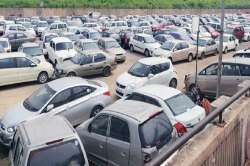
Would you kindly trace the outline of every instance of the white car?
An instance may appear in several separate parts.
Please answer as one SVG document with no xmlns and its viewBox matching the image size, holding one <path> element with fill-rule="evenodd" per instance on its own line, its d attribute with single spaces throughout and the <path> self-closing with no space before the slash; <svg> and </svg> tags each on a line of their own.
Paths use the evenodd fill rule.
<svg viewBox="0 0 250 166">
<path fill-rule="evenodd" d="M 0 38 L 0 44 L 3 48 L 5 53 L 6 52 L 11 52 L 11 46 L 9 42 L 8 38 Z"/>
<path fill-rule="evenodd" d="M 49 44 L 52 39 L 58 37 L 59 37 L 57 33 L 47 33 L 42 36 L 42 41 L 43 47 L 44 51 L 43 49 L 44 54 L 47 54 L 47 49 L 49 48 Z"/>
<path fill-rule="evenodd" d="M 122 99 L 123 100 L 134 100 L 144 102 L 155 105 L 162 108 L 169 118 L 173 125 L 174 126 L 178 124 L 176 123 L 180 123 L 177 125 L 183 125 L 187 128 L 190 128 L 194 126 L 203 119 L 205 118 L 206 114 L 205 109 L 197 105 L 187 96 L 180 91 L 176 89 L 172 88 L 162 85 L 158 85 L 154 84 L 155 85 L 147 85 L 140 88 L 134 91 L 131 95 L 126 98 Z"/>
<path fill-rule="evenodd" d="M 141 59 L 132 66 L 129 70 L 129 71 L 124 73 L 117 78 L 116 83 L 116 94 L 119 98 L 120 97 L 126 96 L 130 94 L 136 89 L 148 84 L 161 84 L 176 88 L 177 86 L 177 75 L 170 60 L 166 58 L 155 57 L 151 57 L 149 58 L 145 58 Z"/>
<path fill-rule="evenodd" d="M 29 56 L 31 58 L 35 58 L 40 60 L 41 61 L 46 62 L 46 60 L 44 56 L 43 50 L 38 43 L 34 43 L 29 42 L 25 43 L 24 43 L 19 47 L 18 52 L 22 52 Z"/>
<path fill-rule="evenodd" d="M 50 43 L 49 47 L 47 49 L 48 54 L 48 58 L 50 59 L 52 63 L 57 64 L 57 63 L 61 63 L 66 59 L 70 58 L 76 55 L 76 51 L 74 49 L 73 43 L 70 39 L 63 37 L 56 37 L 51 40 Z"/>
<path fill-rule="evenodd" d="M 8 24 L 10 25 L 6 25 L 5 32 L 5 34 L 13 33 L 14 32 L 24 32 L 29 35 L 31 36 L 35 36 L 35 34 L 34 30 L 30 30 L 24 27 L 23 25 L 19 24 Z"/>
<path fill-rule="evenodd" d="M 154 50 L 160 47 L 161 46 L 160 43 L 156 42 L 154 38 L 150 35 L 146 34 L 135 34 L 130 40 L 129 44 L 130 48 L 131 53 L 132 52 L 136 51 L 142 53 L 147 57 L 152 56 Z"/>
<path fill-rule="evenodd" d="M 245 41 L 250 41 L 250 26 L 246 27 L 244 27 L 244 33 L 245 31 L 243 39 Z"/>
<path fill-rule="evenodd" d="M 239 43 L 238 39 L 236 39 L 233 35 L 229 34 L 224 34 L 223 37 L 223 53 L 225 53 L 225 54 L 232 50 L 236 51 L 238 46 L 239 46 Z M 219 46 L 219 38 L 220 38 L 219 36 L 216 40 L 216 41 Z"/>
<path fill-rule="evenodd" d="M 39 21 L 36 27 L 36 32 L 39 37 L 43 34 L 48 27 L 49 26 L 47 22 L 48 21 Z"/>
<path fill-rule="evenodd" d="M 50 63 L 41 61 L 37 59 L 32 59 L 26 56 L 26 54 L 18 52 L 19 53 L 5 53 L 1 54 L 0 59 L 0 86 L 8 85 L 13 84 L 25 82 L 35 81 L 36 80 L 40 83 L 46 83 L 52 76 L 54 72 L 54 70 L 51 64 Z"/>
</svg>

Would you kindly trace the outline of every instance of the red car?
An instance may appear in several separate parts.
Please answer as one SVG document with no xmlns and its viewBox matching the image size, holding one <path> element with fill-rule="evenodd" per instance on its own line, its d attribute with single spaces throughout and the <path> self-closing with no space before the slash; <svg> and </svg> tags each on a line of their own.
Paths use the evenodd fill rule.
<svg viewBox="0 0 250 166">
<path fill-rule="evenodd" d="M 232 34 L 240 41 L 243 39 L 245 31 L 244 30 L 243 26 L 239 25 L 228 25 L 225 30 L 225 33 L 229 33 Z"/>
</svg>

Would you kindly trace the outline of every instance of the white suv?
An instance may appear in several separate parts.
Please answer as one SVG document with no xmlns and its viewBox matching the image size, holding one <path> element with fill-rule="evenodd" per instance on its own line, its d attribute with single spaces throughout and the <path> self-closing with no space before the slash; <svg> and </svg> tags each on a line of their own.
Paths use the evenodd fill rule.
<svg viewBox="0 0 250 166">
<path fill-rule="evenodd" d="M 76 55 L 76 51 L 74 49 L 73 42 L 69 39 L 65 37 L 55 37 L 57 38 L 53 38 L 50 42 L 50 46 L 47 49 L 48 54 L 48 58 L 55 64 L 63 62 L 64 60 L 72 57 Z"/>
<path fill-rule="evenodd" d="M 136 34 L 130 39 L 130 43 L 129 44 L 131 52 L 137 51 L 138 52 L 143 53 L 146 57 L 152 56 L 153 51 L 161 46 L 151 35 L 145 34 Z"/>
<path fill-rule="evenodd" d="M 154 57 L 150 57 L 152 58 L 145 58 L 141 59 L 137 62 L 130 68 L 128 72 L 123 73 L 116 81 L 116 96 L 121 97 L 129 95 L 136 89 L 148 84 L 161 84 L 176 88 L 177 86 L 177 75 L 170 60 L 166 58 Z"/>
</svg>

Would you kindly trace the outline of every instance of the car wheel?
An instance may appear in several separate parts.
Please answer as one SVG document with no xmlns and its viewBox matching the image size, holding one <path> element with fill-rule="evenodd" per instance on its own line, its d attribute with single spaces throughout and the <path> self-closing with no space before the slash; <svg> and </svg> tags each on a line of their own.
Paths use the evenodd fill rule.
<svg viewBox="0 0 250 166">
<path fill-rule="evenodd" d="M 90 118 L 95 117 L 102 109 L 103 111 L 103 107 L 101 106 L 95 106 L 92 110 L 90 116 Z"/>
<path fill-rule="evenodd" d="M 146 49 L 144 53 L 144 54 L 146 57 L 150 57 L 150 53 L 148 49 Z"/>
<path fill-rule="evenodd" d="M 67 75 L 67 77 L 75 77 L 76 75 L 76 73 L 74 72 L 69 72 Z"/>
<path fill-rule="evenodd" d="M 175 78 L 171 80 L 169 84 L 169 87 L 176 88 L 177 86 L 177 80 Z"/>
<path fill-rule="evenodd" d="M 237 51 L 237 47 L 238 47 L 236 43 L 234 50 L 235 51 Z"/>
<path fill-rule="evenodd" d="M 49 80 L 49 76 L 48 76 L 47 72 L 41 72 L 38 76 L 38 78 L 37 79 L 40 84 L 44 84 L 45 83 Z"/>
<path fill-rule="evenodd" d="M 228 49 L 227 46 L 224 50 L 224 54 L 227 54 L 228 53 Z"/>
<path fill-rule="evenodd" d="M 250 36 L 248 36 L 247 39 L 247 41 L 250 41 Z"/>
<path fill-rule="evenodd" d="M 103 76 L 107 77 L 111 75 L 111 68 L 109 67 L 105 67 L 103 70 Z"/>
<path fill-rule="evenodd" d="M 133 52 L 134 52 L 134 48 L 133 45 L 130 45 L 130 51 Z"/>
<path fill-rule="evenodd" d="M 193 56 L 194 55 L 190 54 L 188 56 L 188 62 L 192 62 L 193 58 Z"/>
<path fill-rule="evenodd" d="M 191 84 L 188 89 L 190 92 L 194 90 L 196 86 L 194 85 L 196 84 Z"/>
<path fill-rule="evenodd" d="M 217 48 L 216 51 L 215 55 L 218 54 L 219 54 L 219 50 Z"/>
</svg>

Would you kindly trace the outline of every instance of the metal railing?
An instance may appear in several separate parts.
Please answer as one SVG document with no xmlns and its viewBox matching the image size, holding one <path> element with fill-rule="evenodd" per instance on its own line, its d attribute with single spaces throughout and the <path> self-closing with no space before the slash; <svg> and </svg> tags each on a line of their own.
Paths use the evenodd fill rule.
<svg viewBox="0 0 250 166">
<path fill-rule="evenodd" d="M 199 123 L 189 132 L 185 134 L 177 140 L 165 151 L 161 153 L 154 158 L 153 158 L 151 162 L 146 165 L 149 166 L 158 166 L 165 162 L 170 156 L 180 148 L 191 138 L 202 130 L 205 126 L 211 122 L 217 117 L 224 112 L 224 110 L 228 107 L 234 102 L 242 96 L 248 93 L 250 89 L 250 83 L 247 85 L 246 85 L 242 88 L 226 102 L 219 106 L 204 119 Z"/>
</svg>

